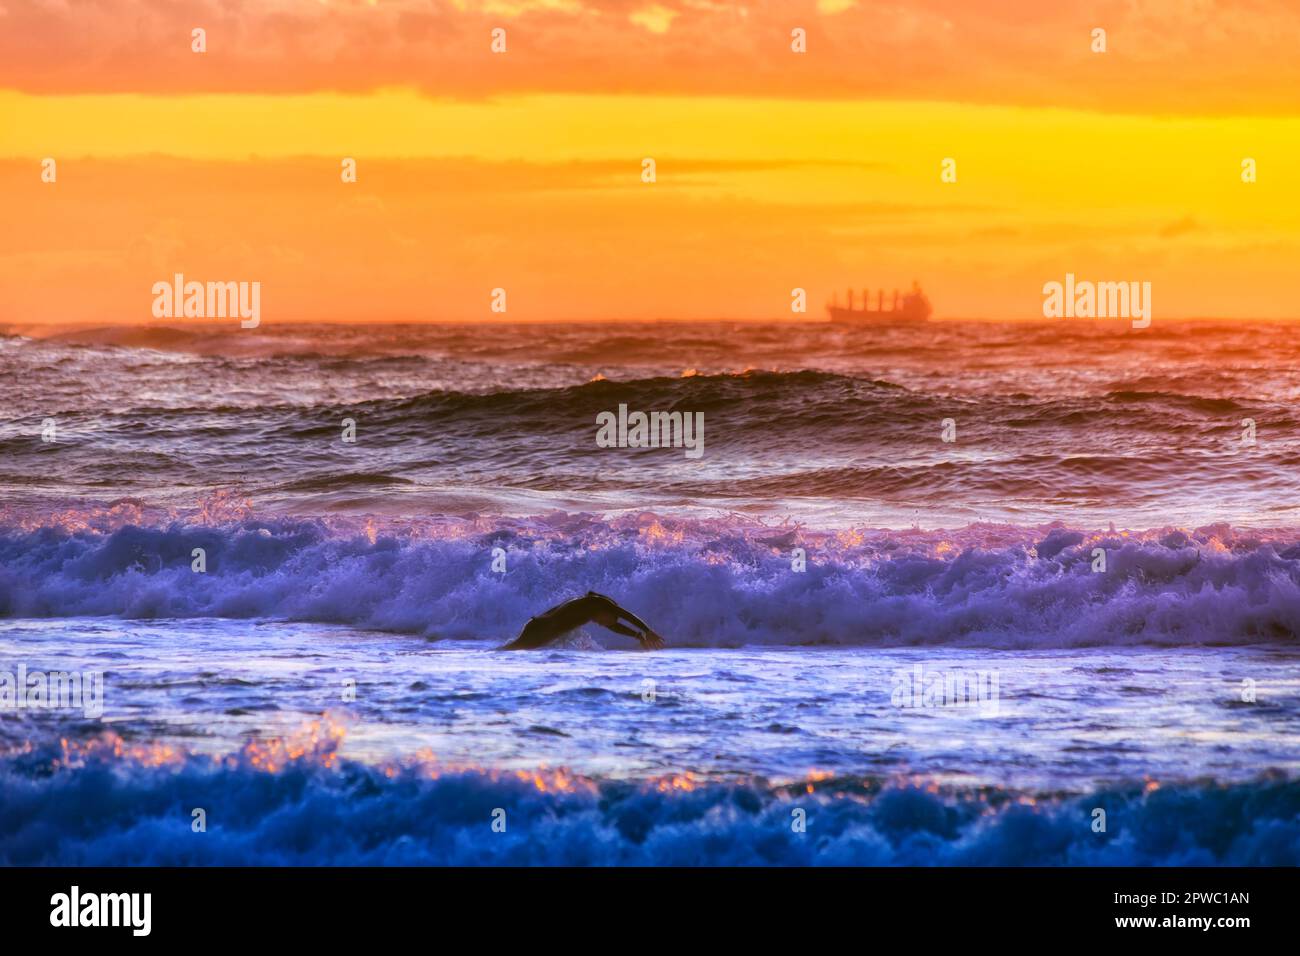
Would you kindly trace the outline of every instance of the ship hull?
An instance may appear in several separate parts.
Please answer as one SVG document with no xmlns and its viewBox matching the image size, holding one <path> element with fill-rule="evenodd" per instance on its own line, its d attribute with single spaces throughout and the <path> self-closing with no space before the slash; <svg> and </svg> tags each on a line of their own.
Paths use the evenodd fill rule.
<svg viewBox="0 0 1300 956">
<path fill-rule="evenodd" d="M 929 317 L 926 313 L 914 310 L 864 311 L 832 306 L 828 308 L 830 321 L 863 324 L 880 324 L 910 322 L 923 322 Z"/>
</svg>

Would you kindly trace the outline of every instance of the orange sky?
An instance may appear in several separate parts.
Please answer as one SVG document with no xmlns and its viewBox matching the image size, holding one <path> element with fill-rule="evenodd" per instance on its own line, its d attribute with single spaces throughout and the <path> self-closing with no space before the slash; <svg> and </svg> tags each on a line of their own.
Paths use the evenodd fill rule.
<svg viewBox="0 0 1300 956">
<path fill-rule="evenodd" d="M 790 289 L 807 288 L 813 318 L 834 288 L 924 283 L 941 317 L 1041 316 L 1042 283 L 1063 277 L 1151 281 L 1155 316 L 1295 317 L 1300 226 L 1300 76 L 1300 6 L 1286 2 L 1000 3 L 705 2 L 269 0 L 255 4 L 137 0 L 77 4 L 0 0 L 0 200 L 10 227 L 0 239 L 0 321 L 149 322 L 152 283 L 169 277 L 261 281 L 263 320 L 488 319 L 491 289 L 507 289 L 510 318 L 789 317 Z M 208 53 L 190 52 L 190 29 L 206 28 Z M 340 182 L 341 158 L 357 159 L 358 183 Z M 490 30 L 505 28 L 508 52 L 490 53 Z M 792 28 L 807 30 L 808 53 L 790 52 Z M 1090 52 L 1092 28 L 1107 29 L 1107 53 Z M 1258 161 L 1258 183 L 1240 181 L 1242 158 Z M 940 161 L 956 159 L 957 183 L 940 182 Z M 57 183 L 41 182 L 43 158 L 57 160 Z M 657 183 L 641 182 L 643 158 L 656 159 Z"/>
</svg>

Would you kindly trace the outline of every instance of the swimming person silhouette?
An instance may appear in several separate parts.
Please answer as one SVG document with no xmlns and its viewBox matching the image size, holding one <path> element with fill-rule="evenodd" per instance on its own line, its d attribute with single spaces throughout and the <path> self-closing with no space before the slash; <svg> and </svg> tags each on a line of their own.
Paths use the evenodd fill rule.
<svg viewBox="0 0 1300 956">
<path fill-rule="evenodd" d="M 535 649 L 543 647 L 565 634 L 588 623 L 594 622 L 614 632 L 636 638 L 646 650 L 664 648 L 664 640 L 639 618 L 606 596 L 589 591 L 585 596 L 567 601 L 529 620 L 516 638 L 500 649 L 505 650 Z M 632 628 L 619 623 L 620 618 L 630 621 Z"/>
</svg>

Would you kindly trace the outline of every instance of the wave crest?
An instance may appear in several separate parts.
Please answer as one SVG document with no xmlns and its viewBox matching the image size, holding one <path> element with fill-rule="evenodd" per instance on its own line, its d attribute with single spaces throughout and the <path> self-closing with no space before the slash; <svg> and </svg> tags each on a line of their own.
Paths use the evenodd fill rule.
<svg viewBox="0 0 1300 956">
<path fill-rule="evenodd" d="M 1300 864 L 1300 783 L 1273 774 L 1244 785 L 1125 783 L 1086 794 L 1037 796 L 994 787 L 958 788 L 902 779 L 810 777 L 788 785 L 747 778 L 704 780 L 688 775 L 636 781 L 576 777 L 561 770 L 495 771 L 474 768 L 442 769 L 422 758 L 376 768 L 308 749 L 273 766 L 260 765 L 245 754 L 218 759 L 171 752 L 164 761 L 115 746 L 89 747 L 74 764 L 61 763 L 57 748 L 32 749 L 0 758 L 0 865 L 1245 865 Z M 194 834 L 190 807 L 205 807 L 207 831 Z M 1107 832 L 1095 833 L 1090 825 L 1095 808 L 1107 811 Z M 790 826 L 796 810 L 804 810 L 805 833 Z"/>
<path fill-rule="evenodd" d="M 773 529 L 731 520 L 676 520 L 648 514 L 607 521 L 588 515 L 558 515 L 525 521 L 470 519 L 384 527 L 315 519 L 242 520 L 219 524 L 126 525 L 105 531 L 46 527 L 0 531 L 0 617 L 84 616 L 269 618 L 336 623 L 425 636 L 504 642 L 534 613 L 589 589 L 611 594 L 648 620 L 676 646 L 809 645 L 958 645 L 1019 648 L 1151 643 L 1167 645 L 1294 642 L 1300 630 L 1300 548 L 1289 533 L 1245 537 L 1220 525 L 1189 532 L 1167 529 L 1139 534 L 976 525 L 957 532 Z M 495 547 L 506 552 L 506 573 L 491 570 Z M 207 570 L 193 571 L 195 549 L 202 549 Z M 797 571 L 797 547 L 805 552 L 806 570 Z"/>
</svg>

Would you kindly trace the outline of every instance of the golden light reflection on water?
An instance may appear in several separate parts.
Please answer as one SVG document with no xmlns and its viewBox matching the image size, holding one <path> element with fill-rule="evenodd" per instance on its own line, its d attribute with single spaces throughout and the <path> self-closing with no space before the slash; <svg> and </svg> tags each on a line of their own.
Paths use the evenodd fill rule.
<svg viewBox="0 0 1300 956">
<path fill-rule="evenodd" d="M 166 741 L 131 741 L 110 730 L 87 740 L 59 739 L 60 754 L 49 763 L 52 771 L 73 771 L 95 761 L 113 761 L 137 767 L 178 769 L 196 761 L 209 761 L 213 769 L 248 770 L 275 775 L 292 769 L 337 770 L 344 755 L 342 751 L 348 735 L 346 716 L 327 712 L 282 736 L 250 739 L 236 752 L 220 755 L 202 754 Z M 753 786 L 768 792 L 776 799 L 790 801 L 811 795 L 822 801 L 870 803 L 882 790 L 914 790 L 961 804 L 976 804 L 981 815 L 996 815 L 1013 806 L 1038 813 L 1057 805 L 1057 799 L 988 785 L 974 785 L 962 776 L 901 772 L 872 778 L 812 767 L 800 777 L 779 780 L 738 773 L 713 774 L 689 771 L 659 773 L 634 780 L 641 791 L 684 795 L 714 785 Z M 521 783 L 543 794 L 578 794 L 598 796 L 604 781 L 563 766 L 495 767 L 469 760 L 447 760 L 425 746 L 398 758 L 368 764 L 389 780 L 413 777 L 428 780 L 474 774 L 491 783 Z M 5 758 L 36 753 L 36 746 L 29 741 L 3 748 Z M 1133 787 L 1144 795 L 1160 790 L 1162 783 L 1147 774 Z"/>
<path fill-rule="evenodd" d="M 85 741 L 60 740 L 61 755 L 51 762 L 53 770 L 74 770 L 92 761 L 113 760 L 148 768 L 179 767 L 193 760 L 210 760 L 215 767 L 250 769 L 273 775 L 300 766 L 336 770 L 347 735 L 346 720 L 326 712 L 288 735 L 248 740 L 238 752 L 226 755 L 202 755 L 165 742 L 131 742 L 111 730 Z M 598 794 L 600 781 L 563 767 L 495 768 L 469 761 L 445 761 L 427 746 L 399 759 L 385 761 L 374 766 L 389 780 L 413 773 L 429 781 L 462 774 L 478 774 L 493 782 L 519 781 L 545 794 Z M 644 790 L 662 793 L 691 793 L 711 783 L 772 785 L 775 791 L 791 799 L 801 793 L 815 794 L 819 783 L 835 782 L 847 785 L 848 789 L 827 790 L 825 797 L 861 800 L 863 780 L 854 782 L 827 770 L 810 769 L 803 778 L 781 782 L 735 774 L 713 777 L 692 771 L 663 773 L 644 778 L 639 783 Z M 929 777 L 899 775 L 895 784 L 938 794 L 945 788 Z M 29 742 L 7 750 L 7 755 L 30 753 L 34 746 Z"/>
<path fill-rule="evenodd" d="M 83 766 L 89 761 L 111 758 L 147 767 L 178 766 L 185 762 L 188 755 L 177 747 L 160 742 L 138 743 L 129 742 L 116 733 L 109 731 L 98 737 L 83 741 L 71 741 L 66 738 L 60 738 L 61 756 L 53 760 L 53 769 L 73 769 Z"/>
</svg>

